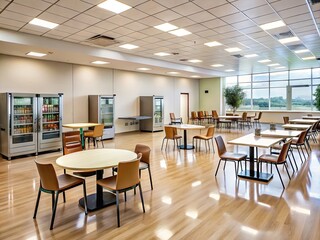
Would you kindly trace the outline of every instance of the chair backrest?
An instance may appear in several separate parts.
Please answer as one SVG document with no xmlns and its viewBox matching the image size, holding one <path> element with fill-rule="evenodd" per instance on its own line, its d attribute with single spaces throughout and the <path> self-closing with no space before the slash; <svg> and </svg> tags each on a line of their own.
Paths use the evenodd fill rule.
<svg viewBox="0 0 320 240">
<path fill-rule="evenodd" d="M 64 155 L 75 152 L 82 151 L 82 146 L 80 134 L 80 131 L 70 131 L 68 132 L 64 132 L 62 133 L 62 137 L 63 155 Z"/>
<path fill-rule="evenodd" d="M 150 154 L 151 150 L 149 146 L 141 144 L 137 144 L 135 147 L 135 148 L 134 152 L 138 154 L 139 153 L 143 154 L 142 155 L 141 160 L 139 161 L 147 163 L 149 166 L 150 160 Z"/>
<path fill-rule="evenodd" d="M 318 127 L 319 121 L 315 122 L 312 126 L 311 130 L 312 132 L 316 132 Z"/>
<path fill-rule="evenodd" d="M 174 134 L 175 136 L 174 132 L 174 129 L 176 129 L 175 127 L 169 126 L 167 126 L 163 127 L 165 128 L 165 138 L 168 139 L 174 139 Z"/>
<path fill-rule="evenodd" d="M 191 114 L 191 119 L 197 119 L 198 117 L 197 118 L 197 113 L 194 111 L 192 111 Z"/>
<path fill-rule="evenodd" d="M 204 115 L 205 117 L 209 117 L 209 115 L 208 111 L 204 111 Z"/>
<path fill-rule="evenodd" d="M 100 125 L 96 125 L 94 128 L 93 133 L 93 137 L 102 137 L 103 135 L 104 125 L 102 124 L 98 124 Z"/>
<path fill-rule="evenodd" d="M 212 126 L 208 127 L 208 128 L 206 136 L 209 137 L 213 137 L 214 133 L 214 126 Z"/>
<path fill-rule="evenodd" d="M 139 163 L 142 156 L 142 155 L 143 154 L 139 153 L 136 160 L 131 161 L 119 162 L 118 167 L 116 181 L 116 189 L 119 190 L 128 188 L 134 186 L 140 182 L 139 175 Z"/>
<path fill-rule="evenodd" d="M 308 132 L 310 128 L 308 128 L 308 129 L 301 132 L 298 138 L 297 143 L 298 144 L 303 144 L 306 138 Z"/>
<path fill-rule="evenodd" d="M 242 120 L 245 120 L 246 122 L 247 118 L 247 112 L 243 112 L 242 115 Z"/>
<path fill-rule="evenodd" d="M 198 111 L 197 114 L 198 114 L 198 118 L 204 118 L 204 114 L 203 111 Z"/>
<path fill-rule="evenodd" d="M 58 190 L 59 188 L 58 180 L 53 165 L 49 163 L 41 163 L 36 160 L 35 161 L 38 171 L 40 177 L 41 187 L 47 190 L 54 191 Z"/>
<path fill-rule="evenodd" d="M 218 115 L 216 110 L 212 110 L 212 114 L 213 118 L 218 118 Z"/>
<path fill-rule="evenodd" d="M 173 113 L 168 113 L 170 114 L 170 118 L 171 120 L 175 120 L 175 114 Z"/>
<path fill-rule="evenodd" d="M 287 116 L 283 116 L 284 125 L 285 124 L 289 124 L 289 117 Z"/>
<path fill-rule="evenodd" d="M 215 136 L 215 140 L 217 145 L 218 153 L 219 157 L 226 152 L 226 148 L 222 137 L 220 135 L 216 137 Z"/>
<path fill-rule="evenodd" d="M 262 116 L 262 112 L 260 112 L 259 111 L 257 120 L 260 120 Z"/>
<path fill-rule="evenodd" d="M 292 140 L 290 140 L 286 142 L 282 145 L 282 147 L 278 157 L 277 163 L 282 163 L 286 161 L 287 154 Z"/>
<path fill-rule="evenodd" d="M 226 116 L 233 116 L 235 114 L 231 113 L 226 113 Z"/>
</svg>

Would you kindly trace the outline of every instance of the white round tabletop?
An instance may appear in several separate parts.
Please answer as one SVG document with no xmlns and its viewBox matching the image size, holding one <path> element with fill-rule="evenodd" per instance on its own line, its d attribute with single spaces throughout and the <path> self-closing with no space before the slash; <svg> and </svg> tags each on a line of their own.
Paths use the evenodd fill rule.
<svg viewBox="0 0 320 240">
<path fill-rule="evenodd" d="M 90 171 L 99 170 L 117 166 L 119 162 L 125 161 L 129 161 L 133 160 L 137 158 L 137 154 L 132 151 L 121 149 L 94 149 L 90 150 L 86 150 L 65 155 L 60 157 L 56 160 L 56 164 L 61 167 L 67 169 L 71 170 Z"/>
</svg>

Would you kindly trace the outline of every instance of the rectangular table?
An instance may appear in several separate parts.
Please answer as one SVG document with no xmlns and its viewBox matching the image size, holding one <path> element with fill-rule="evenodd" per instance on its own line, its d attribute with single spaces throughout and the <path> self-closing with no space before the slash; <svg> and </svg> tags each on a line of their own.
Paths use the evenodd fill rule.
<svg viewBox="0 0 320 240">
<path fill-rule="evenodd" d="M 179 148 L 182 149 L 187 150 L 194 149 L 194 146 L 192 145 L 188 145 L 187 142 L 187 130 L 195 130 L 199 129 L 200 130 L 205 128 L 206 127 L 201 125 L 187 124 L 181 124 L 177 125 L 173 125 L 178 129 L 180 129 L 184 131 L 184 133 L 183 137 L 184 141 L 183 145 L 180 145 Z"/>
<path fill-rule="evenodd" d="M 257 171 L 255 171 L 254 164 L 254 147 L 257 147 L 268 148 L 277 143 L 283 140 L 283 138 L 256 136 L 253 134 L 248 134 L 248 135 L 241 137 L 238 138 L 227 142 L 229 144 L 247 146 L 249 146 L 250 167 L 249 171 L 245 170 L 246 171 L 242 171 L 237 175 L 240 177 L 256 180 L 267 182 L 273 177 L 273 174 L 266 173 L 262 172 L 259 171 L 259 165 L 257 162 Z"/>
<path fill-rule="evenodd" d="M 311 125 L 317 122 L 319 120 L 309 119 L 292 119 L 294 120 L 289 120 L 290 123 L 297 124 L 309 124 Z"/>
<path fill-rule="evenodd" d="M 303 124 L 285 124 L 281 126 L 285 129 L 300 130 L 305 130 L 312 126 L 313 125 Z"/>
<path fill-rule="evenodd" d="M 309 119 L 320 120 L 320 116 L 302 116 L 302 119 Z"/>
<path fill-rule="evenodd" d="M 290 138 L 299 136 L 302 131 L 288 130 L 266 130 L 261 132 L 261 136 L 266 137 L 271 137 L 286 138 Z"/>
</svg>

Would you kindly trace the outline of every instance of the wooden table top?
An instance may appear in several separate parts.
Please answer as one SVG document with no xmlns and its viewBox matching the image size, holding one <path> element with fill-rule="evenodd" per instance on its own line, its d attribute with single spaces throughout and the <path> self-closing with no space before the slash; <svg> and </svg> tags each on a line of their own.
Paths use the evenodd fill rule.
<svg viewBox="0 0 320 240">
<path fill-rule="evenodd" d="M 281 137 L 286 138 L 295 137 L 299 136 L 302 131 L 288 130 L 266 130 L 261 132 L 261 136 L 266 137 Z"/>
<path fill-rule="evenodd" d="M 188 130 L 203 129 L 205 128 L 205 126 L 192 124 L 178 124 L 173 126 L 177 128 L 177 129 Z M 169 125 L 172 126 L 174 125 Z"/>
<path fill-rule="evenodd" d="M 292 129 L 301 130 L 305 130 L 312 126 L 313 125 L 303 124 L 285 124 L 281 126 L 285 129 Z"/>
<path fill-rule="evenodd" d="M 69 124 L 64 124 L 62 125 L 63 127 L 77 129 L 82 128 L 93 127 L 101 124 L 97 123 L 71 123 Z"/>
<path fill-rule="evenodd" d="M 305 124 L 313 124 L 317 122 L 319 120 L 311 119 L 292 119 L 294 120 L 289 120 L 290 123 Z"/>
<path fill-rule="evenodd" d="M 137 158 L 137 154 L 131 151 L 122 149 L 93 149 L 91 150 L 86 150 L 65 155 L 59 157 L 56 161 L 57 165 L 65 169 L 74 170 L 87 171 L 91 171 L 100 170 L 117 166 L 120 161 L 128 161 L 133 160 Z"/>
<path fill-rule="evenodd" d="M 239 145 L 254 147 L 259 147 L 266 148 L 270 147 L 275 144 L 281 141 L 282 141 L 283 138 L 268 137 L 258 136 L 254 136 L 256 135 L 252 133 L 238 138 L 236 139 L 231 140 L 226 143 L 230 144 Z"/>
</svg>

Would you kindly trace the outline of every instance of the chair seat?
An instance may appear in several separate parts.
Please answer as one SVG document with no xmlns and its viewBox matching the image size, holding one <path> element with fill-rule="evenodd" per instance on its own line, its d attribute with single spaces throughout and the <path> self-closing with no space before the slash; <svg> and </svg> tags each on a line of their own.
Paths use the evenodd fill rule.
<svg viewBox="0 0 320 240">
<path fill-rule="evenodd" d="M 222 158 L 220 159 L 233 160 L 238 160 L 238 161 L 246 159 L 247 155 L 246 154 L 242 154 L 229 152 L 227 152 L 223 153 L 220 157 Z"/>
<path fill-rule="evenodd" d="M 83 132 L 85 138 L 86 137 L 93 137 L 93 132 L 94 134 L 93 130 L 86 130 Z"/>
<path fill-rule="evenodd" d="M 77 185 L 79 185 L 83 184 L 84 181 L 85 180 L 68 174 L 63 174 L 59 176 L 56 177 L 58 178 L 59 190 L 62 191 L 68 189 Z"/>
<path fill-rule="evenodd" d="M 143 162 L 140 161 L 139 166 L 139 170 L 143 170 L 148 168 L 149 166 L 147 163 Z"/>
<path fill-rule="evenodd" d="M 113 176 L 111 176 L 103 179 L 97 180 L 97 184 L 103 187 L 104 188 L 108 189 L 112 191 L 116 191 L 116 183 L 117 175 Z"/>
<path fill-rule="evenodd" d="M 279 157 L 278 155 L 264 154 L 259 157 L 259 161 L 264 162 L 273 163 L 277 163 Z"/>
<path fill-rule="evenodd" d="M 174 135 L 174 139 L 181 139 L 183 137 L 179 135 Z"/>
<path fill-rule="evenodd" d="M 192 137 L 196 139 L 209 140 L 213 138 L 212 136 L 200 135 L 195 135 L 197 136 Z"/>
<path fill-rule="evenodd" d="M 96 172 L 94 171 L 88 171 L 90 172 L 86 171 L 88 172 L 73 172 L 74 175 L 81 177 L 88 177 L 96 175 Z"/>
</svg>

